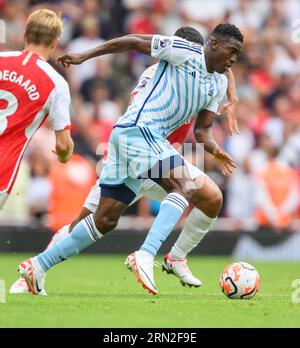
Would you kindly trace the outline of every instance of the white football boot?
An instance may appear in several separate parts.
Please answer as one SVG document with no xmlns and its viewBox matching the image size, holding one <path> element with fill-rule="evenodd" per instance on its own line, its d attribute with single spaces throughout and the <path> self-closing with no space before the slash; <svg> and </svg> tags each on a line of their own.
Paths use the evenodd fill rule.
<svg viewBox="0 0 300 348">
<path fill-rule="evenodd" d="M 155 285 L 154 280 L 153 272 L 154 262 L 153 257 L 149 254 L 143 251 L 136 251 L 129 255 L 125 260 L 125 266 L 130 270 L 134 271 L 137 281 L 150 293 L 154 295 L 158 295 L 158 291 Z"/>
<path fill-rule="evenodd" d="M 19 278 L 11 287 L 9 291 L 10 294 L 26 294 L 30 292 L 28 288 L 28 286 L 25 279 L 23 278 Z M 43 288 L 39 295 L 46 296 L 48 296 L 44 288 Z M 46 273 L 44 276 L 44 278 L 46 277 Z M 45 279 L 44 281 L 45 284 Z"/>
<path fill-rule="evenodd" d="M 44 289 L 45 279 L 45 273 L 40 273 L 40 274 L 34 270 L 34 268 L 30 259 L 27 259 L 19 264 L 18 269 L 18 271 L 27 284 L 29 292 L 30 292 L 34 295 L 38 295 L 47 296 L 47 294 Z"/>
<path fill-rule="evenodd" d="M 11 287 L 9 291 L 10 294 L 24 294 L 29 292 L 29 290 L 25 279 L 23 278 L 19 278 Z M 64 226 L 54 234 L 49 243 L 46 249 L 46 250 L 56 244 L 63 239 L 67 237 L 69 233 L 69 229 L 70 225 L 65 225 L 67 226 Z M 39 294 L 40 295 L 47 296 L 47 294 L 44 288 L 44 286 L 42 290 Z M 46 273 L 45 272 L 44 277 L 46 277 Z M 45 283 L 45 278 L 44 280 L 44 285 Z"/>
<path fill-rule="evenodd" d="M 168 274 L 172 274 L 179 278 L 183 286 L 187 285 L 190 287 L 200 287 L 202 284 L 200 280 L 193 276 L 193 275 L 190 269 L 187 264 L 187 260 L 185 259 L 173 260 L 170 258 L 170 254 L 167 254 L 164 259 L 162 265 L 162 270 L 167 272 Z"/>
<path fill-rule="evenodd" d="M 25 279 L 21 278 L 18 279 L 18 280 L 14 282 L 9 291 L 10 294 L 24 294 L 29 292 L 29 290 L 26 282 Z"/>
</svg>

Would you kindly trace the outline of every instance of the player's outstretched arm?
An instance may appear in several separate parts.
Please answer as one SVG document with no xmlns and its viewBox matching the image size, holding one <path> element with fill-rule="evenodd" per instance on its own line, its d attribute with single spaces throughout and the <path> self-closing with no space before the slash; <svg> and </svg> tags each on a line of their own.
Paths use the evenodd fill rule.
<svg viewBox="0 0 300 348">
<path fill-rule="evenodd" d="M 230 69 L 227 74 L 228 81 L 227 94 L 228 102 L 223 105 L 217 114 L 226 113 L 229 124 L 229 127 L 230 135 L 233 135 L 234 133 L 239 134 L 239 131 L 236 112 L 238 103 L 239 102 L 236 87 L 234 75 L 231 69 Z"/>
<path fill-rule="evenodd" d="M 199 112 L 195 125 L 194 130 L 195 139 L 199 143 L 203 143 L 205 151 L 209 152 L 213 155 L 221 170 L 223 175 L 231 175 L 236 167 L 236 165 L 234 161 L 231 156 L 222 149 L 220 147 L 215 140 L 212 133 L 212 127 L 214 119 L 217 114 L 207 110 L 203 110 Z"/>
<path fill-rule="evenodd" d="M 56 147 L 54 152 L 57 156 L 60 162 L 65 163 L 69 161 L 72 156 L 74 147 L 74 144 L 70 134 L 70 130 L 63 130 L 59 131 L 55 131 L 56 141 Z"/>
<path fill-rule="evenodd" d="M 80 64 L 89 59 L 108 54 L 117 53 L 127 51 L 132 49 L 145 54 L 151 55 L 151 44 L 153 35 L 142 35 L 132 34 L 113 39 L 108 41 L 103 44 L 98 46 L 93 49 L 87 51 L 80 54 L 69 54 L 62 56 L 58 58 L 58 63 L 60 63 L 66 68 L 73 64 L 74 65 Z"/>
</svg>

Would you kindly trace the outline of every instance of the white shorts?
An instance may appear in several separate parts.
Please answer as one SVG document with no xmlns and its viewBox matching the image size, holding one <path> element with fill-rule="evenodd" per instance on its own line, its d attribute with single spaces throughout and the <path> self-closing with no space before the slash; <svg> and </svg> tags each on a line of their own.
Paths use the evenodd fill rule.
<svg viewBox="0 0 300 348">
<path fill-rule="evenodd" d="M 145 197 L 156 200 L 161 201 L 166 197 L 167 193 L 163 188 L 150 179 L 146 179 L 140 189 L 135 199 L 130 205 L 134 204 L 136 202 L 143 197 Z M 99 203 L 101 193 L 101 189 L 99 185 L 99 178 L 91 189 L 84 203 L 84 207 L 89 210 L 94 214 Z M 191 179 L 193 180 L 200 176 L 206 176 L 206 174 L 198 168 L 187 162 L 186 163 Z"/>
<path fill-rule="evenodd" d="M 6 193 L 1 193 L 0 191 L 0 215 L 3 210 L 5 204 L 7 200 L 9 195 Z"/>
</svg>

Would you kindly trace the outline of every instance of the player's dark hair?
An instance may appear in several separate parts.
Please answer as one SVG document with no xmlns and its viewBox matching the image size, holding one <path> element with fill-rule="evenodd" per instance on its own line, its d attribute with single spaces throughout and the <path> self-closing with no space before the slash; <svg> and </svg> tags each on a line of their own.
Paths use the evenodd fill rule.
<svg viewBox="0 0 300 348">
<path fill-rule="evenodd" d="M 193 28 L 188 26 L 186 27 L 182 27 L 177 30 L 174 35 L 182 38 L 192 42 L 198 43 L 202 45 L 204 44 L 204 40 L 200 32 Z"/>
<path fill-rule="evenodd" d="M 227 24 L 220 24 L 214 28 L 214 29 L 211 34 L 212 35 L 225 37 L 229 38 L 231 37 L 242 43 L 244 42 L 244 37 L 240 30 L 234 25 L 226 23 Z"/>
</svg>

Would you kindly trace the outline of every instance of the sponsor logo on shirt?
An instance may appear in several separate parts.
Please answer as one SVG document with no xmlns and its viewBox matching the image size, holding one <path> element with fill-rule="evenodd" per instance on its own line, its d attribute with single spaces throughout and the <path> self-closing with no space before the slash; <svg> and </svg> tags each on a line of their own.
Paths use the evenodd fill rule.
<svg viewBox="0 0 300 348">
<path fill-rule="evenodd" d="M 196 71 L 190 71 L 189 74 L 191 76 L 194 78 L 196 78 Z"/>
<path fill-rule="evenodd" d="M 163 49 L 164 48 L 170 45 L 171 43 L 170 39 L 162 39 L 164 40 L 160 40 L 160 45 Z"/>
</svg>

